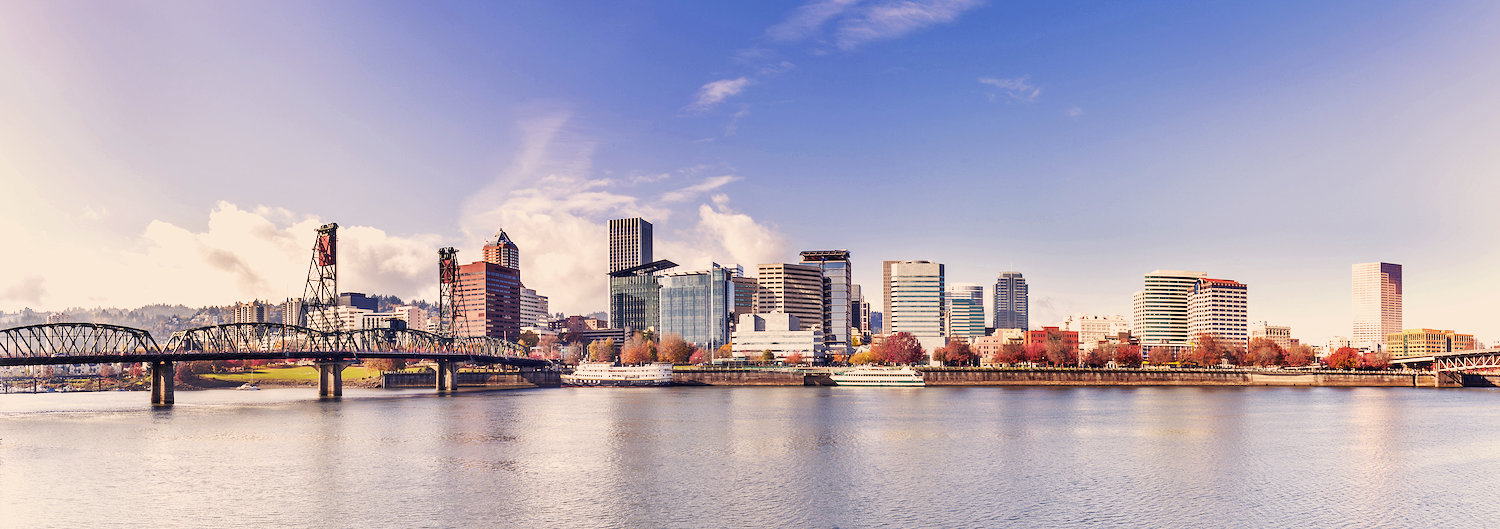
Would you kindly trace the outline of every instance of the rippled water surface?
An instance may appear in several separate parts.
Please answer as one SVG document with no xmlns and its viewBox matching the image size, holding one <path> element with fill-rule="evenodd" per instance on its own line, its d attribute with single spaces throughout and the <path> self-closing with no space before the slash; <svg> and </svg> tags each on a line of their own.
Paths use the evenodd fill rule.
<svg viewBox="0 0 1500 529">
<path fill-rule="evenodd" d="M 0 395 L 0 525 L 22 527 L 230 527 L 275 526 L 358 527 L 1089 527 L 1500 527 L 1500 392 L 1474 389 L 1034 388 L 744 388 L 538 389 L 439 396 L 423 391 L 351 390 L 342 401 L 317 401 L 311 389 L 179 392 L 173 410 L 150 410 L 146 393 Z"/>
</svg>

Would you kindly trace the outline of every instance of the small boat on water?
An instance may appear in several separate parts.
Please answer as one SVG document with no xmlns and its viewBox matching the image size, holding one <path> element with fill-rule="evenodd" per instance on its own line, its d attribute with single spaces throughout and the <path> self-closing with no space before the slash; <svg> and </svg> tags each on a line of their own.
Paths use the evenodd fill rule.
<svg viewBox="0 0 1500 529">
<path fill-rule="evenodd" d="M 831 375 L 830 378 L 839 386 L 909 387 L 925 387 L 925 382 L 921 373 L 909 366 L 895 367 L 886 367 L 868 366 L 857 368 Z"/>
<path fill-rule="evenodd" d="M 257 385 L 252 382 L 248 382 L 236 388 L 238 390 L 257 390 L 261 389 Z"/>
<path fill-rule="evenodd" d="M 672 363 L 657 363 L 635 366 L 619 366 L 606 362 L 584 362 L 579 364 L 573 373 L 561 375 L 562 385 L 573 387 L 597 386 L 616 387 L 651 387 L 672 385 Z"/>
</svg>

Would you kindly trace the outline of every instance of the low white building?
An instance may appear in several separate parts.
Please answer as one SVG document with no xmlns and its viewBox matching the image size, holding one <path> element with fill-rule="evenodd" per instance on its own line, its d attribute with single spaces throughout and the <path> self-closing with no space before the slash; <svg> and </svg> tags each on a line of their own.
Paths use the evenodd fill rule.
<svg viewBox="0 0 1500 529">
<path fill-rule="evenodd" d="M 733 355 L 753 359 L 759 358 L 765 351 L 770 351 L 780 360 L 792 354 L 798 354 L 811 361 L 822 361 L 827 353 L 821 330 L 815 327 L 808 330 L 799 330 L 800 324 L 797 317 L 783 312 L 773 312 L 764 314 L 742 314 L 731 337 Z"/>
<path fill-rule="evenodd" d="M 1259 338 L 1265 338 L 1270 340 L 1282 348 L 1288 350 L 1291 346 L 1291 330 L 1289 326 L 1283 326 L 1271 325 L 1266 321 L 1254 322 L 1250 324 L 1250 341 Z"/>
<path fill-rule="evenodd" d="M 1118 336 L 1121 332 L 1130 332 L 1130 324 L 1123 315 L 1100 315 L 1081 313 L 1070 316 L 1058 325 L 1060 330 L 1078 332 L 1081 350 L 1088 351 L 1097 348 L 1100 341 L 1108 337 Z"/>
</svg>

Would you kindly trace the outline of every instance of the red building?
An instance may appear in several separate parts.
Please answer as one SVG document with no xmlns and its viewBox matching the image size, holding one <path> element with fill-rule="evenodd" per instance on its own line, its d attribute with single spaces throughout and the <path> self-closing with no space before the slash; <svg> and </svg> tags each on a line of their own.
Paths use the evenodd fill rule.
<svg viewBox="0 0 1500 529">
<path fill-rule="evenodd" d="M 1025 335 L 1024 344 L 1040 343 L 1044 344 L 1054 337 L 1059 338 L 1067 348 L 1067 350 L 1075 354 L 1079 352 L 1080 338 L 1078 331 L 1064 331 L 1057 327 L 1043 327 L 1042 329 L 1026 331 Z"/>
<path fill-rule="evenodd" d="M 454 290 L 454 301 L 456 316 L 455 336 L 488 336 L 514 340 L 520 337 L 521 279 L 517 269 L 482 261 L 458 266 L 458 282 Z"/>
</svg>

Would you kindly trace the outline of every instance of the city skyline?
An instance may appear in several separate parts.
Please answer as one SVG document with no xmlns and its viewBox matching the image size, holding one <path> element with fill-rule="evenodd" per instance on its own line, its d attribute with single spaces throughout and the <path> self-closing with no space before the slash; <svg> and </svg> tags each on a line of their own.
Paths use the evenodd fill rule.
<svg viewBox="0 0 1500 529">
<path fill-rule="evenodd" d="M 584 313 L 607 309 L 603 272 L 605 219 L 639 215 L 659 224 L 657 253 L 695 271 L 711 263 L 795 263 L 799 249 L 849 248 L 854 281 L 880 307 L 878 262 L 910 258 L 946 263 L 949 282 L 987 282 L 1002 270 L 1022 271 L 1031 287 L 1031 326 L 1053 325 L 1072 313 L 1127 314 L 1142 273 L 1156 269 L 1209 270 L 1255 287 L 1248 319 L 1286 326 L 1311 343 L 1350 334 L 1349 265 L 1376 260 L 1404 264 L 1404 327 L 1453 329 L 1492 343 L 1500 334 L 1483 303 L 1500 295 L 1500 279 L 1491 265 L 1500 239 L 1483 215 L 1486 197 L 1496 196 L 1496 103 L 1487 93 L 1500 73 L 1487 53 L 1498 8 L 1484 4 L 1203 6 L 1183 10 L 1153 3 L 1089 8 L 919 1 L 927 20 L 879 19 L 877 2 L 846 6 L 819 20 L 809 14 L 823 3 L 642 9 L 608 6 L 585 18 L 577 5 L 463 6 L 443 15 L 390 5 L 330 6 L 224 4 L 180 10 L 129 2 L 85 10 L 49 3 L 9 3 L 0 17 L 0 60 L 14 76 L 0 100 L 0 145 L 10 163 L 1 169 L 0 226 L 19 258 L 0 264 L 0 310 L 182 303 L 199 306 L 297 295 L 310 228 L 335 219 L 344 225 L 344 289 L 436 300 L 434 248 L 456 245 L 462 262 L 480 261 L 480 241 L 503 227 L 521 248 L 527 286 L 551 297 L 556 311 Z M 963 217 L 887 211 L 896 200 L 938 205 Z M 416 38 L 428 47 L 393 52 L 381 43 Z M 1088 43 L 1073 42 L 1071 26 L 1099 29 Z M 1051 206 L 1010 196 L 1059 196 Z M 1247 38 L 1270 34 L 1273 42 L 1246 46 Z M 111 264 L 111 274 L 89 277 L 100 262 Z"/>
</svg>

